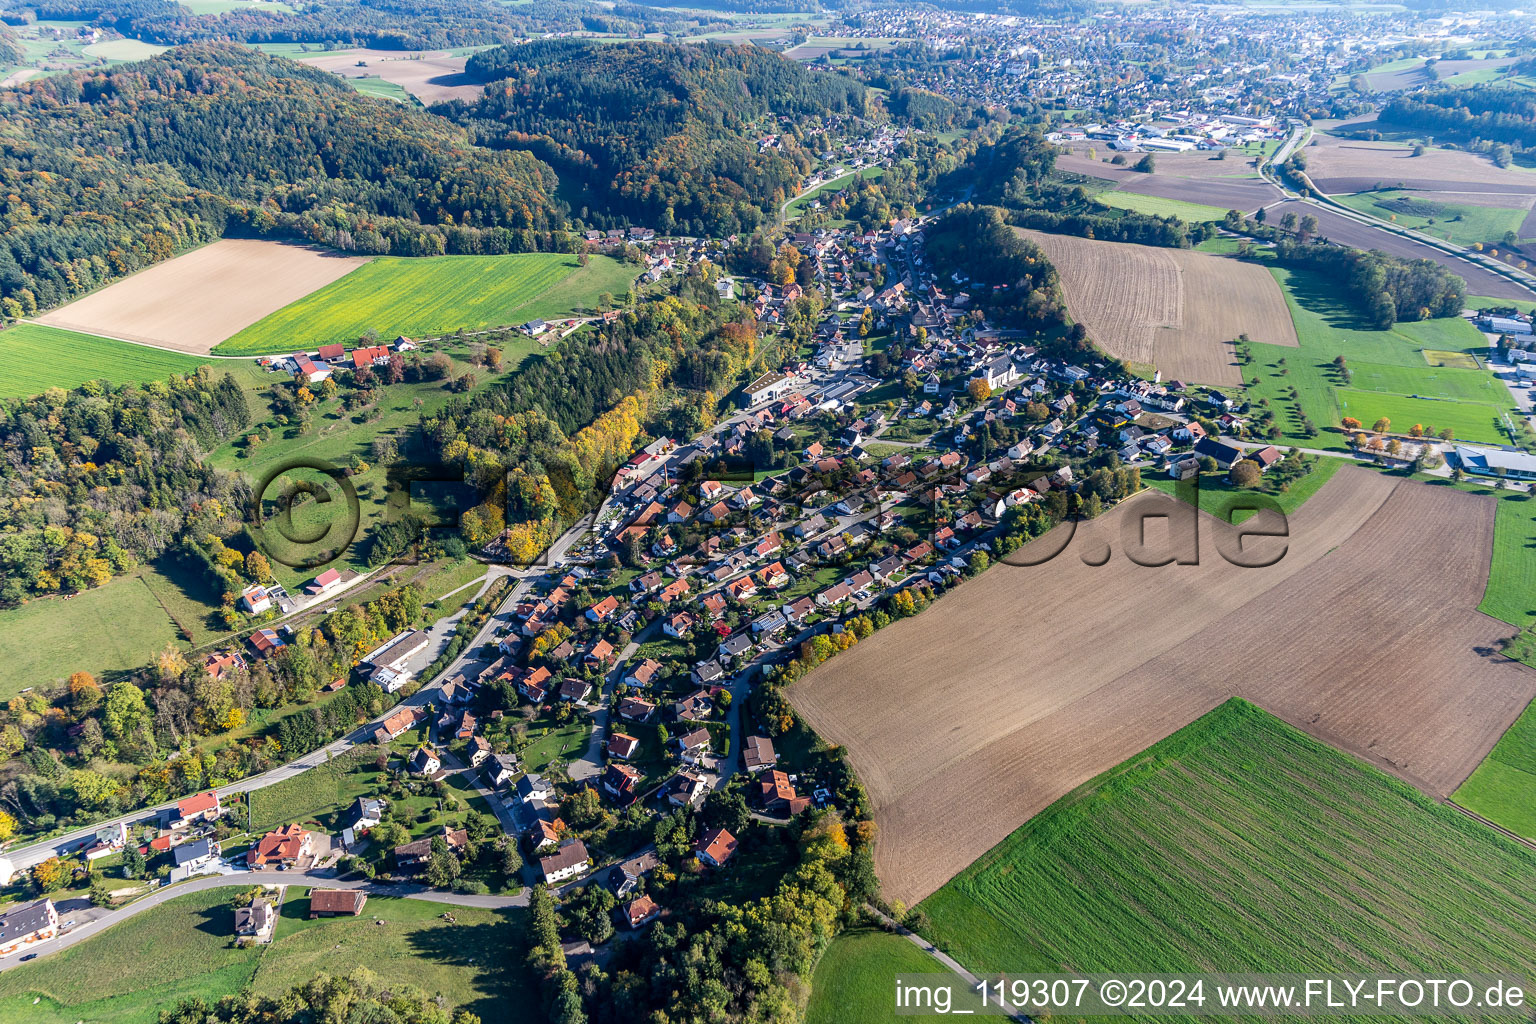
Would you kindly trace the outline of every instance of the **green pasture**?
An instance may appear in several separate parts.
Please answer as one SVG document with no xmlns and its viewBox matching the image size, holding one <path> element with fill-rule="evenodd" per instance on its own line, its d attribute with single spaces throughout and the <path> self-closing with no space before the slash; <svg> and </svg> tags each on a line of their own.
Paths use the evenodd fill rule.
<svg viewBox="0 0 1536 1024">
<path fill-rule="evenodd" d="M 251 325 L 215 347 L 219 355 L 257 355 L 311 349 L 326 343 L 353 343 L 371 328 L 382 338 L 436 336 L 463 330 L 472 331 L 595 310 L 600 293 L 622 299 L 637 271 L 608 256 L 592 256 L 588 266 L 582 268 L 576 255 L 538 253 L 499 256 L 381 257 Z"/>
</svg>

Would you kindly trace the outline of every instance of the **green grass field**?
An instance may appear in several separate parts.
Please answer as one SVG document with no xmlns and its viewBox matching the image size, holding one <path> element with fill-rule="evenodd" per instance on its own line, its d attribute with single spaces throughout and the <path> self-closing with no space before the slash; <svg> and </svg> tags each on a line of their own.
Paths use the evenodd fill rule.
<svg viewBox="0 0 1536 1024">
<path fill-rule="evenodd" d="M 791 222 L 808 211 L 813 200 L 820 199 L 824 201 L 850 185 L 856 176 L 868 179 L 880 179 L 884 174 L 884 168 L 870 167 L 856 173 L 852 172 L 840 176 L 827 182 L 813 191 L 796 199 L 786 207 L 786 220 Z"/>
<path fill-rule="evenodd" d="M 0 1024 L 154 1024 L 160 1011 L 184 999 L 198 997 L 212 1004 L 249 986 L 255 974 L 261 951 L 232 949 L 233 912 L 228 903 L 234 890 L 214 889 L 168 901 L 61 953 L 0 973 Z"/>
<path fill-rule="evenodd" d="M 519 957 L 508 954 L 525 946 L 523 910 L 501 911 L 442 905 L 418 900 L 371 896 L 360 916 L 309 921 L 307 892 L 291 889 L 282 909 L 272 946 L 261 960 L 251 990 L 259 995 L 277 995 L 322 973 L 345 975 L 360 967 L 376 973 L 385 984 L 408 983 L 478 1015 L 485 1024 L 509 1024 L 527 1019 L 526 1007 L 536 1000 Z M 444 912 L 450 912 L 455 922 L 443 920 Z"/>
<path fill-rule="evenodd" d="M 1312 271 L 1274 268 L 1298 332 L 1299 348 L 1251 344 L 1252 361 L 1240 368 L 1245 381 L 1260 380 L 1246 389 L 1254 404 L 1267 399 L 1282 433 L 1277 442 L 1346 451 L 1346 438 L 1339 426 L 1342 415 L 1353 415 L 1368 425 L 1384 414 L 1403 430 L 1417 422 L 1438 429 L 1452 427 L 1466 440 L 1502 440 L 1494 428 L 1499 411 L 1515 411 L 1511 397 L 1481 371 L 1428 365 L 1423 350 L 1441 353 L 1474 353 L 1486 350 L 1486 338 L 1460 317 L 1398 323 L 1386 331 L 1371 330 L 1331 283 Z M 1319 437 L 1306 438 L 1296 413 L 1296 405 L 1318 426 Z M 1347 391 L 1333 360 L 1343 355 L 1353 376 Z M 1444 395 L 1458 402 L 1411 397 Z M 1295 403 L 1287 395 L 1293 386 L 1299 394 Z"/>
<path fill-rule="evenodd" d="M 500 256 L 382 257 L 251 325 L 215 347 L 220 355 L 257 355 L 311 348 L 323 343 L 351 343 L 371 328 L 387 339 L 400 334 L 415 337 L 519 324 L 535 318 L 548 318 L 594 308 L 602 292 L 622 299 L 636 270 L 608 256 L 593 256 L 587 268 L 580 267 L 576 255 L 542 253 Z"/>
<path fill-rule="evenodd" d="M 375 788 L 377 772 L 374 766 L 375 751 L 360 748 L 308 771 L 252 792 L 250 798 L 250 829 L 260 833 L 290 822 L 316 820 L 350 807 L 359 797 L 371 794 Z M 415 736 L 414 730 L 405 735 Z M 338 828 L 347 823 L 339 821 Z"/>
<path fill-rule="evenodd" d="M 360 78 L 348 77 L 343 80 L 356 91 L 363 94 L 392 100 L 410 105 L 416 102 L 413 96 L 399 83 L 389 81 L 377 76 L 369 76 Z"/>
<path fill-rule="evenodd" d="M 811 993 L 805 1014 L 805 1024 L 884 1024 L 898 1020 L 895 1012 L 894 983 L 897 974 L 942 974 L 946 969 L 904 936 L 869 928 L 847 931 L 834 940 L 820 960 L 812 979 Z M 965 1002 L 955 1001 L 952 1008 L 974 1014 L 980 1005 L 980 998 L 973 997 Z M 956 978 L 956 991 L 964 984 Z"/>
<path fill-rule="evenodd" d="M 1479 611 L 1522 628 L 1536 626 L 1536 503 L 1527 494 L 1501 491 L 1496 512 L 1493 551 L 1489 579 Z"/>
<path fill-rule="evenodd" d="M 370 897 L 360 917 L 307 921 L 307 891 L 289 890 L 271 946 L 242 950 L 233 947 L 233 911 L 229 902 L 239 886 L 231 885 L 174 899 L 63 952 L 0 975 L 0 1024 L 153 1024 L 162 1010 L 193 996 L 210 1003 L 248 989 L 260 995 L 276 995 L 323 972 L 340 976 L 362 967 L 374 972 L 384 985 L 412 984 L 456 1007 L 465 1007 L 489 1024 L 507 1024 L 524 1019 L 523 1008 L 533 996 L 518 957 L 509 961 L 504 952 L 524 945 L 522 912 L 449 907 L 418 900 Z M 445 909 L 452 912 L 454 924 L 441 919 Z"/>
<path fill-rule="evenodd" d="M 1483 762 L 1453 795 L 1455 801 L 1512 831 L 1529 839 L 1536 839 L 1536 704 L 1530 705 L 1493 748 Z"/>
<path fill-rule="evenodd" d="M 1312 739 L 1253 706 L 1235 699 L 1069 795 L 1027 823 L 919 906 L 929 918 L 928 936 L 972 971 L 1280 971 L 1467 970 L 1529 974 L 1536 966 L 1536 895 L 1527 882 L 1536 866 L 1536 853 L 1436 802 L 1394 778 Z"/>
<path fill-rule="evenodd" d="M 104 41 L 84 47 L 83 52 L 88 56 L 101 58 L 111 62 L 122 62 L 143 60 L 165 51 L 167 47 L 148 43 L 135 39 L 124 38 Z"/>
<path fill-rule="evenodd" d="M 1347 388 L 1337 390 L 1340 415 L 1353 417 L 1368 427 L 1382 417 L 1388 418 L 1396 430 L 1403 430 L 1414 424 L 1431 425 L 1438 430 L 1450 427 L 1458 439 L 1496 444 L 1508 443 L 1509 437 L 1500 418 L 1502 406 L 1451 400 L 1435 400 Z"/>
<path fill-rule="evenodd" d="M 1342 460 L 1330 457 L 1320 457 L 1312 471 L 1294 482 L 1283 492 L 1254 491 L 1232 485 L 1226 481 L 1225 476 L 1202 476 L 1200 483 L 1199 506 L 1201 510 L 1228 521 L 1233 521 L 1233 508 L 1241 506 L 1247 496 L 1257 493 L 1274 499 L 1284 514 L 1291 515 L 1313 495 L 1346 463 Z M 1176 493 L 1176 482 L 1164 474 L 1146 473 L 1142 481 L 1149 486 L 1170 494 Z M 1241 513 L 1235 519 L 1241 523 L 1249 514 Z"/>
<path fill-rule="evenodd" d="M 1465 308 L 1482 310 L 1515 307 L 1524 312 L 1528 313 L 1536 311 L 1536 302 L 1528 301 L 1517 301 L 1501 298 L 1478 296 L 1467 296 L 1464 302 Z"/>
<path fill-rule="evenodd" d="M 33 396 L 52 387 L 74 388 L 87 381 L 101 379 L 116 385 L 163 379 L 172 373 L 189 373 L 216 361 L 30 323 L 21 323 L 0 332 L 0 398 Z"/>
<path fill-rule="evenodd" d="M 112 580 L 105 586 L 67 598 L 36 598 L 18 607 L 0 611 L 0 662 L 5 668 L 0 686 L 0 700 L 8 699 L 22 688 L 61 681 L 75 671 L 84 670 L 100 676 L 140 667 L 179 636 L 147 585 L 133 574 Z"/>
<path fill-rule="evenodd" d="M 1508 231 L 1518 232 L 1529 210 L 1447 202 L 1405 190 L 1389 189 L 1336 196 L 1337 201 L 1362 213 L 1463 245 L 1484 242 L 1500 242 Z"/>
<path fill-rule="evenodd" d="M 1225 216 L 1227 211 L 1218 207 L 1181 200 L 1121 191 L 1103 192 L 1095 197 L 1096 202 L 1114 208 L 1129 210 L 1155 216 L 1172 217 L 1188 222 L 1221 221 Z"/>
</svg>

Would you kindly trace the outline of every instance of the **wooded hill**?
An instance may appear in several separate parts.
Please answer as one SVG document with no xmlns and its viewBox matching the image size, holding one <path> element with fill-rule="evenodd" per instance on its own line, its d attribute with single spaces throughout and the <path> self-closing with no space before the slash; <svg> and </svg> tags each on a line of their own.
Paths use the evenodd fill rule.
<svg viewBox="0 0 1536 1024">
<path fill-rule="evenodd" d="M 476 104 L 451 103 L 433 108 L 472 126 L 483 141 L 504 148 L 530 151 L 553 164 L 593 196 L 580 218 L 595 225 L 631 219 L 667 231 L 720 235 L 749 230 L 772 218 L 813 162 L 799 146 L 797 132 L 806 132 L 820 119 L 865 112 L 866 87 L 845 75 L 810 70 L 775 53 L 751 46 L 640 43 L 604 44 L 562 38 L 485 51 L 469 58 L 467 73 L 488 86 Z M 779 135 L 779 146 L 760 150 L 759 137 Z"/>
<path fill-rule="evenodd" d="M 25 312 L 48 307 L 226 233 L 296 237 L 364 254 L 496 253 L 573 248 L 563 212 L 550 197 L 558 184 L 553 170 L 527 153 L 489 151 L 472 145 L 461 128 L 425 112 L 361 96 L 323 71 L 228 44 L 196 44 L 114 70 L 48 77 L 0 95 L 0 115 L 8 129 L 0 146 L 0 182 L 12 198 L 0 212 L 0 296 L 17 301 Z"/>
<path fill-rule="evenodd" d="M 5 0 L 0 3 L 0 19 L 14 26 L 36 20 L 84 21 L 162 46 L 201 41 L 287 42 L 399 49 L 420 49 L 505 43 L 537 33 L 557 31 L 625 31 L 628 25 L 596 5 L 579 0 L 534 0 L 521 4 L 503 4 L 488 0 L 328 0 L 323 4 L 296 4 L 292 12 L 250 6 L 211 14 L 196 14 L 174 0 Z"/>
</svg>

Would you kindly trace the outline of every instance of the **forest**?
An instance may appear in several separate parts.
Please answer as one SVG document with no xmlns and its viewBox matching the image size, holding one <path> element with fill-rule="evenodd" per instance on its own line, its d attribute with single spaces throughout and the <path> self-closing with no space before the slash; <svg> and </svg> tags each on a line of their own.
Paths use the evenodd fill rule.
<svg viewBox="0 0 1536 1024">
<path fill-rule="evenodd" d="M 9 130 L 0 153 L 0 181 L 13 198 L 0 212 L 0 294 L 29 315 L 227 233 L 297 238 L 365 254 L 493 253 L 575 249 L 561 209 L 550 198 L 558 182 L 552 169 L 526 153 L 488 151 L 471 146 L 462 129 L 424 112 L 360 96 L 325 72 L 229 44 L 198 44 L 104 73 L 84 72 L 35 80 L 4 94 L 0 108 Z"/>
<path fill-rule="evenodd" d="M 1282 237 L 1276 244 L 1276 257 L 1280 263 L 1318 270 L 1343 283 L 1353 302 L 1368 318 L 1375 329 L 1384 330 L 1396 322 L 1459 316 L 1465 304 L 1465 281 L 1431 259 L 1407 260 L 1374 250 L 1368 251 L 1347 248 L 1320 241 L 1305 242 Z"/>
<path fill-rule="evenodd" d="M 6 409 L 0 419 L 0 478 L 11 500 L 0 508 L 0 607 L 16 605 L 30 596 L 83 590 L 99 585 L 162 553 L 185 535 L 225 534 L 238 527 L 246 489 L 241 479 L 207 465 L 201 456 L 250 424 L 245 394 L 230 376 L 214 377 L 206 366 L 200 373 L 147 384 L 116 387 L 93 381 L 69 393 L 57 388 Z"/>
<path fill-rule="evenodd" d="M 580 0 L 537 0 L 517 5 L 481 0 L 328 0 L 323 4 L 295 4 L 293 12 L 248 6 L 212 14 L 195 14 L 184 5 L 166 0 L 8 0 L 0 8 L 0 19 L 15 26 L 37 20 L 85 21 L 148 42 L 170 46 L 193 42 L 230 40 L 245 42 L 309 43 L 318 46 L 361 46 L 382 49 L 419 49 L 507 43 L 540 32 L 587 30 L 624 31 L 640 25 L 614 16 L 597 5 Z"/>
<path fill-rule="evenodd" d="M 1054 332 L 1066 326 L 1067 316 L 1056 270 L 1041 250 L 1011 227 L 999 208 L 965 204 L 950 210 L 926 232 L 926 248 L 941 279 L 957 272 L 968 275 L 967 288 L 980 293 L 976 305 L 986 311 L 1001 325 L 1044 332 Z"/>
<path fill-rule="evenodd" d="M 552 39 L 477 53 L 468 61 L 467 74 L 487 85 L 483 98 L 472 104 L 456 101 L 433 108 L 472 129 L 477 139 L 492 146 L 532 153 L 554 165 L 593 196 L 579 214 L 581 221 L 600 227 L 635 221 L 668 233 L 720 236 L 753 229 L 771 219 L 813 163 L 799 141 L 817 122 L 865 112 L 866 89 L 848 76 L 811 70 L 754 46 L 623 43 L 605 45 L 570 39 Z"/>
<path fill-rule="evenodd" d="M 1469 144 L 1479 142 L 1504 144 L 1519 152 L 1536 146 L 1536 99 L 1529 90 L 1495 85 L 1481 85 L 1468 88 L 1435 88 L 1397 97 L 1383 107 L 1378 119 L 1381 124 L 1421 132 L 1439 139 Z"/>
</svg>

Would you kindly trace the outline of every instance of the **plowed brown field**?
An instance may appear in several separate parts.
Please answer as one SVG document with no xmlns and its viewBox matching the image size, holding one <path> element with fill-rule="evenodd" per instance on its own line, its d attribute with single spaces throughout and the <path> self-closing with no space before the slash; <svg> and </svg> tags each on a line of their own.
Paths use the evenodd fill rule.
<svg viewBox="0 0 1536 1024">
<path fill-rule="evenodd" d="M 1111 242 L 1027 230 L 1022 233 L 1041 247 L 1060 275 L 1069 311 L 1103 350 L 1129 361 L 1157 366 L 1165 378 L 1207 384 L 1235 386 L 1242 382 L 1232 342 L 1244 333 L 1256 342 L 1294 347 L 1298 345 L 1294 325 L 1277 283 L 1263 267 L 1222 257 L 1185 250 Z"/>
<path fill-rule="evenodd" d="M 1035 566 L 998 565 L 916 618 L 897 623 L 820 668 L 788 691 L 793 703 L 819 735 L 844 746 L 870 793 L 881 828 L 875 860 L 888 895 L 911 903 L 923 897 L 1050 803 L 1236 694 L 1247 698 L 1329 742 L 1368 758 L 1438 796 L 1460 783 L 1536 693 L 1536 673 L 1483 653 L 1508 627 L 1478 613 L 1491 548 L 1493 504 L 1480 497 L 1345 467 L 1290 519 L 1286 556 L 1267 568 L 1237 568 L 1218 555 L 1218 545 L 1234 541 L 1232 527 L 1200 515 L 1199 564 L 1143 567 L 1125 557 L 1141 514 L 1172 507 L 1164 495 L 1141 495 L 1088 525 L 1059 556 Z M 1042 538 L 1019 553 L 1026 560 L 1042 558 L 1061 543 L 1059 534 Z M 1162 551 L 1167 520 L 1148 520 L 1149 547 Z M 1091 567 L 1107 542 L 1114 550 L 1106 564 Z"/>
<path fill-rule="evenodd" d="M 273 312 L 368 263 L 368 257 L 354 257 L 303 246 L 253 239 L 223 239 L 139 272 L 36 318 L 46 325 L 203 355 L 218 343 Z"/>
</svg>

